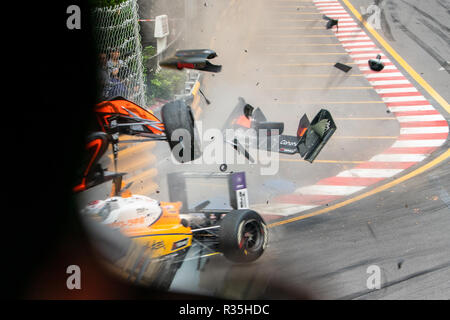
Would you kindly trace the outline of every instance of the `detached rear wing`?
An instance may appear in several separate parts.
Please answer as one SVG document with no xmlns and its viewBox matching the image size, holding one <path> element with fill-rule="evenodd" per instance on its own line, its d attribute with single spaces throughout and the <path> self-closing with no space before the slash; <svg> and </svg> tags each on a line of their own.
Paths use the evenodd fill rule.
<svg viewBox="0 0 450 320">
<path fill-rule="evenodd" d="M 303 158 L 308 162 L 312 163 L 317 156 L 328 141 L 337 129 L 336 125 L 329 111 L 322 108 L 310 124 L 306 130 L 301 136 L 297 146 L 298 151 Z"/>
</svg>

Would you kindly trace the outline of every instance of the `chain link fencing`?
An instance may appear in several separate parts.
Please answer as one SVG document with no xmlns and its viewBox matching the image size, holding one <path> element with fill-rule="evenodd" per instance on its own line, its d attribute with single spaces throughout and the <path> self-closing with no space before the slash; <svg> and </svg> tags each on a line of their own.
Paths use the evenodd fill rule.
<svg viewBox="0 0 450 320">
<path fill-rule="evenodd" d="M 137 0 L 129 0 L 113 6 L 92 9 L 95 40 L 99 54 L 101 93 L 103 99 L 120 95 L 133 102 L 144 107 L 146 104 L 144 73 L 142 58 L 141 38 L 139 33 L 138 14 L 138 7 Z"/>
</svg>

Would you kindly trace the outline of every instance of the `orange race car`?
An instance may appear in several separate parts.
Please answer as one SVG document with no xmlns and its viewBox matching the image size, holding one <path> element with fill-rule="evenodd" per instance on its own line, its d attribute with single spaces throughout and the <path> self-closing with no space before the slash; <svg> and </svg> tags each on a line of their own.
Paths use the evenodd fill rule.
<svg viewBox="0 0 450 320">
<path fill-rule="evenodd" d="M 161 112 L 162 120 L 158 119 L 153 113 L 120 96 L 99 103 L 95 107 L 95 113 L 100 129 L 90 134 L 87 139 L 87 159 L 78 185 L 73 188 L 75 192 L 82 191 L 92 186 L 115 178 L 118 183 L 120 180 L 117 173 L 107 173 L 95 164 L 106 151 L 107 147 L 111 142 L 115 166 L 117 166 L 119 135 L 123 134 L 142 137 L 142 140 L 135 140 L 131 142 L 160 141 L 167 141 L 176 160 L 183 163 L 197 159 L 201 155 L 197 132 L 194 123 L 194 119 L 191 108 L 182 100 L 171 101 L 163 106 Z M 130 141 L 122 140 L 121 142 L 125 143 Z"/>
<path fill-rule="evenodd" d="M 247 192 L 244 172 L 230 174 L 226 173 L 216 173 L 214 178 L 222 178 L 232 186 L 230 190 L 231 208 L 210 209 L 208 200 L 191 209 L 187 207 L 182 194 L 175 197 L 182 201 L 164 202 L 140 195 L 115 196 L 102 200 L 91 201 L 82 211 L 83 216 L 94 222 L 118 231 L 138 244 L 140 254 L 130 258 L 129 249 L 122 253 L 120 251 L 124 246 L 117 237 L 109 237 L 101 234 L 109 232 L 98 228 L 92 238 L 108 245 L 103 245 L 103 256 L 111 256 L 115 259 L 109 259 L 125 278 L 141 284 L 150 284 L 166 290 L 170 287 L 177 271 L 181 267 L 188 253 L 189 259 L 196 259 L 219 253 L 223 254 L 230 261 L 240 263 L 253 262 L 261 256 L 266 248 L 268 240 L 268 229 L 262 217 L 256 212 L 248 208 Z M 175 183 L 183 187 L 184 181 L 177 178 Z"/>
</svg>

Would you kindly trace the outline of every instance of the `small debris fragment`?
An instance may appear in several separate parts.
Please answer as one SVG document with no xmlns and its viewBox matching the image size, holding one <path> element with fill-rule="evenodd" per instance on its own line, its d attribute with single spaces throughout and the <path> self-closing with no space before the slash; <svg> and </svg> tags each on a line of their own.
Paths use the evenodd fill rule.
<svg viewBox="0 0 450 320">
<path fill-rule="evenodd" d="M 376 237 L 375 233 L 370 224 L 370 220 L 367 224 L 367 226 L 371 235 L 372 235 L 372 237 L 376 239 Z"/>
<path fill-rule="evenodd" d="M 246 104 L 243 109 L 244 114 L 246 118 L 250 119 L 251 116 L 253 112 L 254 108 L 250 104 Z"/>
<path fill-rule="evenodd" d="M 219 168 L 221 172 L 225 172 L 227 170 L 227 166 L 224 162 L 224 164 L 221 164 Z"/>
<path fill-rule="evenodd" d="M 370 69 L 374 71 L 379 71 L 383 70 L 384 66 L 384 65 L 381 61 L 381 55 L 377 55 L 376 59 L 370 59 L 368 62 Z"/>
<path fill-rule="evenodd" d="M 346 65 L 338 62 L 333 66 L 336 67 L 338 69 L 347 73 L 348 71 L 352 69 L 352 67 Z"/>
<path fill-rule="evenodd" d="M 397 262 L 397 265 L 398 269 L 401 269 L 402 265 L 404 261 L 405 260 L 401 259 Z"/>
<path fill-rule="evenodd" d="M 323 15 L 323 19 L 328 21 L 326 25 L 326 29 L 330 29 L 334 26 L 336 26 L 337 27 L 337 31 L 338 33 L 338 20 L 327 17 L 329 16 Z"/>
<path fill-rule="evenodd" d="M 205 101 L 207 104 L 208 105 L 212 104 L 211 103 L 209 99 L 207 99 L 207 98 L 204 93 L 203 93 L 201 89 L 199 89 L 200 94 L 202 95 L 205 100 Z"/>
</svg>

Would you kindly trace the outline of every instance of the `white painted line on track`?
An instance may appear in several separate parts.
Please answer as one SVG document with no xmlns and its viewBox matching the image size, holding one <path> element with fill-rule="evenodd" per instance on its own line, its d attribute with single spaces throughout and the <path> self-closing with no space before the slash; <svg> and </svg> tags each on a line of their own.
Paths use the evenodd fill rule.
<svg viewBox="0 0 450 320">
<path fill-rule="evenodd" d="M 419 162 L 425 159 L 427 155 L 421 154 L 389 154 L 383 153 L 385 154 L 380 154 L 373 157 L 368 161 L 375 162 Z"/>
<path fill-rule="evenodd" d="M 338 32 L 340 33 L 336 36 L 339 38 L 340 37 L 356 35 L 358 36 L 367 35 L 362 31 L 356 31 L 352 32 Z M 354 29 L 357 30 L 362 30 L 358 28 L 359 29 Z"/>
<path fill-rule="evenodd" d="M 418 90 L 414 87 L 409 87 L 405 88 L 395 88 L 379 89 L 375 89 L 376 92 L 380 94 L 389 93 L 399 93 L 414 92 L 418 92 Z M 432 107 L 431 107 L 431 108 L 435 109 Z"/>
<path fill-rule="evenodd" d="M 372 47 L 376 45 L 371 41 L 362 41 L 360 42 L 344 42 L 343 41 L 342 46 L 346 47 L 353 46 L 363 46 L 370 45 Z"/>
<path fill-rule="evenodd" d="M 350 54 L 350 55 L 353 59 L 358 58 L 367 57 L 371 58 L 377 56 L 372 53 L 361 53 L 359 54 Z M 380 53 L 381 57 L 387 57 L 382 53 Z M 366 62 L 368 61 L 367 59 Z"/>
<path fill-rule="evenodd" d="M 296 190 L 295 189 L 295 193 L 298 193 L 306 195 L 335 195 L 342 196 L 351 194 L 359 191 L 365 188 L 364 186 L 347 186 L 325 185 L 310 185 L 312 186 L 303 187 Z"/>
<path fill-rule="evenodd" d="M 361 64 L 368 65 L 368 61 L 367 59 L 365 60 L 355 60 L 353 61 L 357 64 Z M 392 63 L 389 59 L 385 58 L 387 59 L 380 59 L 381 62 L 388 63 Z M 373 57 L 373 55 L 371 54 L 369 55 L 367 56 L 369 57 Z"/>
<path fill-rule="evenodd" d="M 341 35 L 339 36 L 344 36 L 347 34 L 343 34 L 342 30 L 343 31 L 361 31 L 363 30 L 358 27 L 341 27 L 340 30 L 342 32 L 338 33 Z M 347 35 L 351 35 L 355 33 L 350 33 Z M 366 37 L 369 39 L 371 38 Z"/>
<path fill-rule="evenodd" d="M 400 102 L 419 101 L 427 101 L 425 97 L 421 96 L 404 96 L 400 97 L 382 97 L 382 100 L 387 103 L 394 102 Z"/>
<path fill-rule="evenodd" d="M 351 37 L 349 38 L 343 38 L 339 40 L 342 42 L 350 41 L 363 40 L 370 40 L 370 38 L 368 37 Z M 363 60 L 366 62 L 367 62 L 367 60 Z"/>
<path fill-rule="evenodd" d="M 342 11 L 342 6 L 336 6 L 338 5 L 334 6 L 330 5 L 331 6 L 325 5 L 323 6 L 321 6 L 320 11 L 322 12 L 326 10 L 338 10 Z"/>
<path fill-rule="evenodd" d="M 339 26 L 358 26 L 356 23 L 352 22 L 343 22 L 339 23 Z M 341 18 L 340 20 L 342 20 Z"/>
<path fill-rule="evenodd" d="M 375 78 L 392 77 L 404 77 L 402 73 L 398 72 L 384 72 L 382 73 L 375 73 L 365 74 L 366 78 Z"/>
<path fill-rule="evenodd" d="M 358 68 L 362 71 L 369 71 L 371 70 L 367 63 L 364 65 L 368 65 L 366 66 L 361 66 Z M 388 65 L 386 66 L 385 66 L 383 70 L 396 70 L 398 69 L 394 66 L 392 65 Z"/>
<path fill-rule="evenodd" d="M 401 135 L 408 134 L 420 134 L 439 133 L 447 133 L 449 132 L 449 128 L 446 124 L 445 126 L 427 127 L 410 127 L 400 128 L 400 133 Z"/>
<path fill-rule="evenodd" d="M 402 171 L 402 169 L 350 169 L 352 170 L 347 170 L 342 172 L 337 175 L 337 177 L 351 177 L 372 178 L 384 178 L 391 177 L 398 173 Z"/>
<path fill-rule="evenodd" d="M 372 81 L 368 81 L 374 86 L 382 85 L 399 84 L 409 84 L 409 81 L 405 79 L 403 81 L 403 79 L 401 80 L 388 80 Z"/>
<path fill-rule="evenodd" d="M 286 216 L 312 209 L 318 207 L 318 205 L 307 205 L 283 203 L 279 203 L 268 206 L 264 205 L 258 205 L 252 206 L 252 209 L 268 214 L 273 214 L 282 216 Z"/>
<path fill-rule="evenodd" d="M 388 109 L 392 112 L 399 112 L 418 111 L 424 111 L 435 110 L 433 106 L 429 105 L 419 105 L 417 106 L 404 106 L 388 107 Z"/>
<path fill-rule="evenodd" d="M 440 146 L 445 143 L 446 139 L 437 139 L 435 140 L 431 139 L 423 139 L 419 140 L 399 140 L 395 142 L 392 146 L 394 148 L 403 148 L 422 147 L 436 147 Z"/>
<path fill-rule="evenodd" d="M 434 121 L 445 120 L 445 119 L 442 115 L 438 114 L 440 115 L 431 115 L 411 116 L 403 116 L 397 117 L 397 120 L 402 123 L 405 122 L 423 122 Z"/>
<path fill-rule="evenodd" d="M 318 10 L 325 15 L 329 16 L 332 15 L 341 15 L 344 17 L 349 17 L 348 13 L 344 10 L 341 9 L 343 8 L 335 7 L 331 7 L 325 8 L 323 7 Z M 354 21 L 353 18 L 352 21 Z"/>
</svg>

